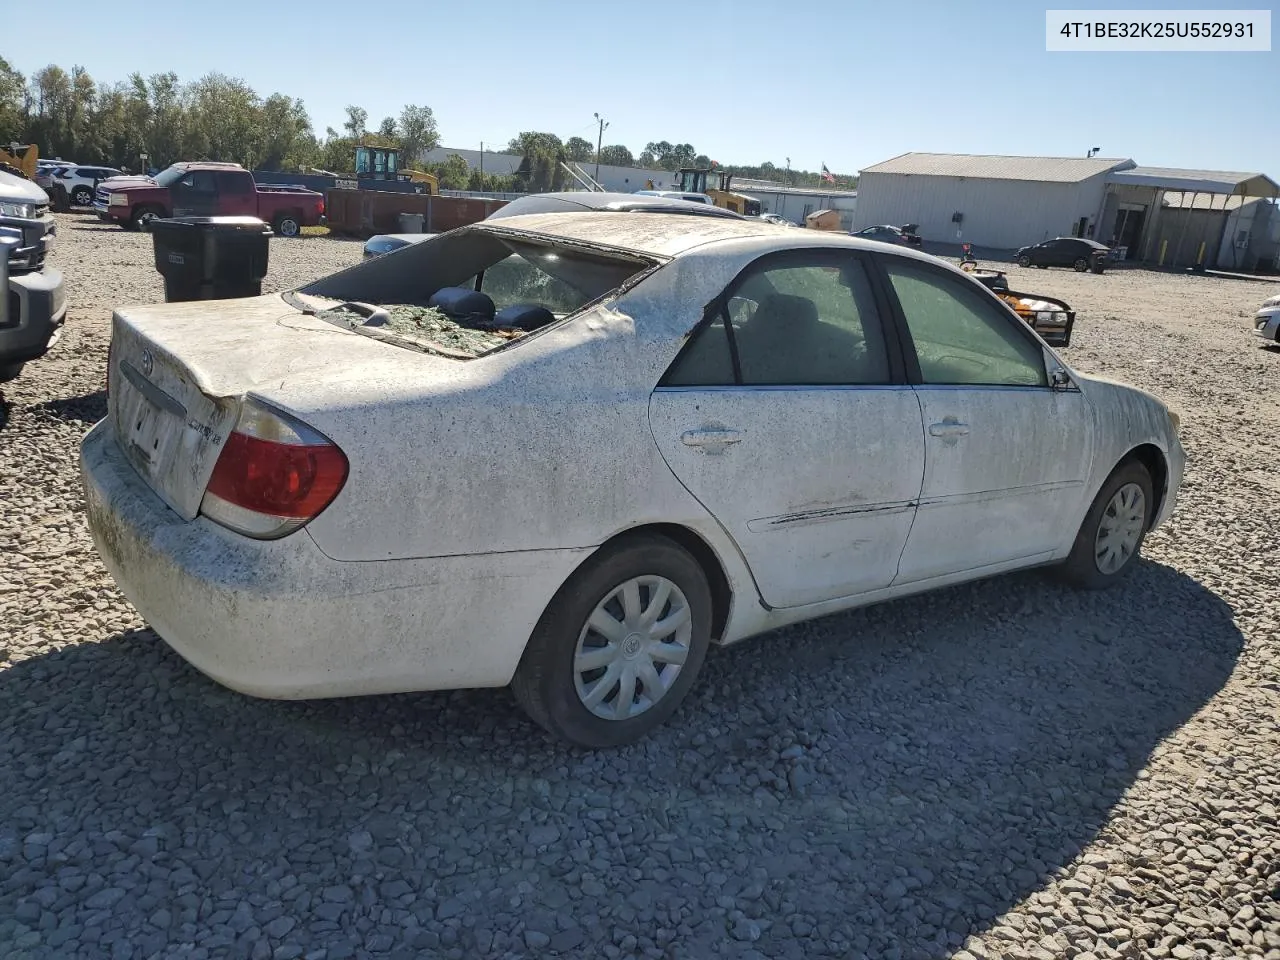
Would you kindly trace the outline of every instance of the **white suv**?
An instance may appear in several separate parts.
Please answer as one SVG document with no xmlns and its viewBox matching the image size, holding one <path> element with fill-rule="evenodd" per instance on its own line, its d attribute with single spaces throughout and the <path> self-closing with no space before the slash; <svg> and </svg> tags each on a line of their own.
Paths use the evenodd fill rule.
<svg viewBox="0 0 1280 960">
<path fill-rule="evenodd" d="M 92 205 L 96 186 L 102 180 L 120 175 L 121 171 L 110 167 L 78 165 L 64 168 L 55 172 L 56 181 L 64 187 L 70 205 L 84 207 Z"/>
</svg>

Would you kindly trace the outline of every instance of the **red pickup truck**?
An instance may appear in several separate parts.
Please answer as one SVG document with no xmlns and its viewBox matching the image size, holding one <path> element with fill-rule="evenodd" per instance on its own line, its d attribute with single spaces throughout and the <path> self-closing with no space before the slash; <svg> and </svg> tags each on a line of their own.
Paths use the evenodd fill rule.
<svg viewBox="0 0 1280 960">
<path fill-rule="evenodd" d="M 322 224 L 325 220 L 324 195 L 298 186 L 258 186 L 250 172 L 237 164 L 205 162 L 176 163 L 151 178 L 134 178 L 103 181 L 96 190 L 94 208 L 101 219 L 118 222 L 127 229 L 142 230 L 152 219 L 185 216 L 255 216 L 272 225 L 277 234 L 288 237 L 298 236 L 302 227 Z"/>
</svg>

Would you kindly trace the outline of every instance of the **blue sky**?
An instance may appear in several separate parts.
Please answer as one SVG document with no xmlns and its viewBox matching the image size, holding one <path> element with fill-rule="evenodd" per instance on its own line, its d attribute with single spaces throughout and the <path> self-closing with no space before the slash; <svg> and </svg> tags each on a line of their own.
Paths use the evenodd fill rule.
<svg viewBox="0 0 1280 960">
<path fill-rule="evenodd" d="M 688 142 L 720 163 L 773 163 L 848 173 L 908 150 L 1077 156 L 1098 145 L 1102 156 L 1134 158 L 1143 164 L 1256 171 L 1280 178 L 1280 43 L 1270 53 L 1046 53 L 1044 10 L 1072 6 L 1064 2 L 834 2 L 800 5 L 752 0 L 638 4 L 557 0 L 474 0 L 470 3 L 198 0 L 189 7 L 145 4 L 122 8 L 75 0 L 50 5 L 8 0 L 0 53 L 27 74 L 46 64 L 83 65 L 98 81 L 171 70 L 187 81 L 214 70 L 243 78 L 263 95 L 277 91 L 304 99 L 318 132 L 342 125 L 344 104 L 355 103 L 368 110 L 370 127 L 409 101 L 433 107 L 445 146 L 502 145 L 520 130 L 535 129 L 595 140 L 594 111 L 609 120 L 604 143 L 623 143 L 638 153 L 650 139 Z M 1229 9 L 1251 4 L 1169 3 L 1162 9 Z"/>
</svg>

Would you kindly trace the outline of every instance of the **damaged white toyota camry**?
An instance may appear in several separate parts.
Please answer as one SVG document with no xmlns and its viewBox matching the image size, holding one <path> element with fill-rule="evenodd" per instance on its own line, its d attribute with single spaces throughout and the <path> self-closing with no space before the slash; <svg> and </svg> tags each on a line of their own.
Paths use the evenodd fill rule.
<svg viewBox="0 0 1280 960">
<path fill-rule="evenodd" d="M 117 310 L 109 359 L 109 415 L 89 432 L 81 451 L 89 524 L 105 564 L 142 615 L 176 651 L 217 682 L 261 698 L 304 698 L 508 685 L 535 721 L 572 743 L 595 747 L 633 742 L 669 717 L 693 685 L 709 646 L 871 602 L 1026 567 L 1051 565 L 1082 587 L 1111 585 L 1132 569 L 1145 534 L 1170 515 L 1185 464 L 1176 415 L 1148 393 L 1075 373 L 990 291 L 942 261 L 903 248 L 738 219 L 613 212 L 523 216 L 472 225 L 399 250 L 280 296 Z"/>
</svg>

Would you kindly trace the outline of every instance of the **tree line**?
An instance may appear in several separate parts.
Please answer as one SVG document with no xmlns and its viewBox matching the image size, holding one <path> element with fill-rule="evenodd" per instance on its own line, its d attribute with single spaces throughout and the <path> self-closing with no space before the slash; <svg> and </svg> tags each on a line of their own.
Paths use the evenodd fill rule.
<svg viewBox="0 0 1280 960">
<path fill-rule="evenodd" d="M 231 161 L 253 169 L 298 171 L 315 168 L 345 175 L 353 170 L 356 144 L 399 147 L 404 164 L 435 173 L 445 188 L 496 191 L 542 191 L 562 188 L 572 183 L 562 163 L 595 164 L 596 146 L 578 135 L 563 139 L 549 132 L 526 131 L 511 139 L 506 150 L 522 157 L 520 168 L 511 176 L 474 171 L 456 154 L 439 163 L 421 163 L 418 158 L 441 144 L 437 122 L 429 106 L 405 104 L 398 117 L 386 116 L 372 129 L 366 109 L 351 104 L 341 131 L 330 127 L 317 136 L 303 101 L 278 92 L 263 97 L 243 80 L 215 72 L 186 83 L 171 71 L 145 77 L 136 71 L 123 81 L 99 84 L 83 67 L 74 66 L 69 72 L 53 63 L 26 77 L 0 56 L 0 143 L 38 143 L 41 155 L 135 171 L 144 167 L 161 168 L 179 160 Z M 710 167 L 713 161 L 690 143 L 649 142 L 637 157 L 622 144 L 602 145 L 598 160 L 601 164 L 673 171 L 685 166 Z M 783 180 L 785 171 L 768 162 L 759 166 L 716 165 L 739 176 Z M 788 175 L 791 185 L 821 185 L 821 174 L 793 169 Z M 841 186 L 852 186 L 856 178 L 839 177 Z"/>
</svg>

